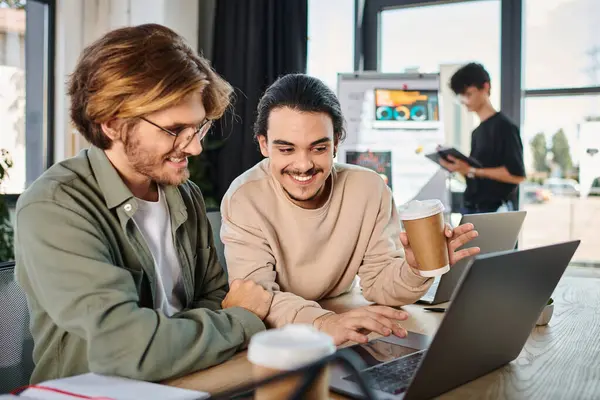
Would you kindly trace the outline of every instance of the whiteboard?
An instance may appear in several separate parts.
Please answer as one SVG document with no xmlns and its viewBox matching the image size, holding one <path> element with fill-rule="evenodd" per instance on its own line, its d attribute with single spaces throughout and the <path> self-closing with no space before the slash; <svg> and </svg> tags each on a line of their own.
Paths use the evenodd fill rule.
<svg viewBox="0 0 600 400">
<path fill-rule="evenodd" d="M 413 199 L 423 200 L 432 198 L 441 199 L 448 213 L 450 210 L 450 199 L 448 185 L 448 173 L 423 155 L 434 150 L 437 145 L 443 145 L 445 141 L 440 94 L 440 83 L 439 74 L 393 74 L 370 72 L 360 73 L 338 74 L 338 96 L 346 123 L 347 138 L 338 148 L 338 161 L 361 165 L 377 170 L 391 187 L 396 204 L 400 205 Z M 416 99 L 408 112 L 404 106 L 393 106 L 389 109 L 398 115 L 391 117 L 387 107 L 381 107 L 382 99 L 390 97 L 389 93 L 396 94 L 402 99 Z M 412 111 L 416 110 L 417 99 L 429 112 L 412 115 Z"/>
</svg>

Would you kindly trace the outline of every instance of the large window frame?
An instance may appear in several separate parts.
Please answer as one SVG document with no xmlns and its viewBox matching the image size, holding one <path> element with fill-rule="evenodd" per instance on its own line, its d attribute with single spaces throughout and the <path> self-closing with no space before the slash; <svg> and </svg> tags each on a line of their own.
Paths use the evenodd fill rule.
<svg viewBox="0 0 600 400">
<path fill-rule="evenodd" d="M 523 37 L 526 33 L 524 28 L 525 0 L 501 0 L 501 23 L 500 42 L 501 110 L 522 128 L 525 119 L 522 111 L 527 98 L 584 96 L 600 94 L 600 86 L 570 87 L 552 87 L 529 89 L 524 86 L 523 77 L 524 73 L 523 52 L 524 41 Z M 381 41 L 379 36 L 381 27 L 381 13 L 385 10 L 414 7 L 488 0 L 356 0 L 356 7 L 360 9 L 360 20 L 357 11 L 356 31 L 358 40 L 355 44 L 356 51 L 355 58 L 355 65 L 357 70 L 380 71 Z"/>
<path fill-rule="evenodd" d="M 523 87 L 522 79 L 523 61 L 523 32 L 524 0 L 501 0 L 501 42 L 500 46 L 501 74 L 501 110 L 519 125 L 523 125 L 522 110 L 524 99 L 530 97 L 566 96 L 573 95 L 591 95 L 600 93 L 600 86 L 594 86 L 559 88 L 551 87 L 539 89 L 528 89 Z M 460 3 L 471 1 L 488 1 L 486 0 L 355 0 L 356 16 L 355 70 L 376 71 L 380 70 L 381 41 L 379 36 L 381 23 L 381 13 L 385 10 L 443 4 Z"/>
<path fill-rule="evenodd" d="M 26 161 L 25 170 L 26 178 L 25 187 L 27 187 L 54 163 L 54 105 L 55 65 L 56 4 L 55 0 L 26 0 L 25 63 L 25 75 L 26 79 L 25 90 L 26 105 L 25 110 L 25 140 L 26 146 L 25 157 Z"/>
<path fill-rule="evenodd" d="M 522 63 L 522 0 L 501 0 L 501 30 L 500 57 L 501 85 L 500 89 L 501 103 L 501 108 L 506 115 L 519 125 L 521 121 L 522 81 L 521 67 Z M 357 7 L 362 6 L 361 20 L 357 22 L 357 36 L 362 40 L 356 44 L 355 65 L 360 67 L 356 70 L 375 71 L 380 70 L 381 42 L 379 35 L 381 24 L 381 13 L 386 10 L 455 3 L 462 3 L 470 1 L 489 1 L 486 0 L 361 0 L 357 0 Z"/>
</svg>

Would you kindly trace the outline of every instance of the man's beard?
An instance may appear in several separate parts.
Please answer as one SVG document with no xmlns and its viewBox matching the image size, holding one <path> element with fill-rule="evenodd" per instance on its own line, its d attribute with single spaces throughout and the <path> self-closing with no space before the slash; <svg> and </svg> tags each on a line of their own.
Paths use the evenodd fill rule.
<svg viewBox="0 0 600 400">
<path fill-rule="evenodd" d="M 283 188 L 285 192 L 286 192 L 290 199 L 299 202 L 306 202 L 311 201 L 318 197 L 322 192 L 326 184 L 325 184 L 315 192 L 313 195 L 308 198 L 303 198 L 301 199 L 296 197 L 284 188 Z"/>
<path fill-rule="evenodd" d="M 291 200 L 298 202 L 308 202 L 312 201 L 321 195 L 327 186 L 327 181 L 326 179 L 322 186 L 317 189 L 314 194 L 307 198 L 299 198 L 295 196 L 287 190 L 282 186 L 284 190 L 287 194 Z M 302 172 L 298 170 L 291 170 L 283 169 L 281 172 L 282 174 L 303 176 L 309 176 L 316 175 L 323 172 L 323 168 L 313 167 L 306 171 Z"/>
<path fill-rule="evenodd" d="M 172 185 L 176 186 L 182 184 L 189 178 L 190 174 L 187 168 L 177 174 L 173 173 L 170 174 L 163 170 L 166 161 L 168 157 L 183 158 L 187 157 L 187 154 L 175 151 L 163 156 L 152 155 L 141 149 L 139 137 L 130 134 L 123 138 L 124 147 L 125 153 L 133 169 L 137 172 L 148 177 L 159 185 Z"/>
</svg>

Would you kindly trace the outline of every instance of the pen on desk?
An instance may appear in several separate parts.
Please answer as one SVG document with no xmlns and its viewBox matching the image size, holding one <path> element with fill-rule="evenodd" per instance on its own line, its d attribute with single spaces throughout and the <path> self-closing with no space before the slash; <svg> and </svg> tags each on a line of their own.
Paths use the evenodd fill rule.
<svg viewBox="0 0 600 400">
<path fill-rule="evenodd" d="M 445 308 L 435 307 L 425 307 L 424 310 L 435 312 L 438 312 L 443 313 L 447 310 Z"/>
</svg>

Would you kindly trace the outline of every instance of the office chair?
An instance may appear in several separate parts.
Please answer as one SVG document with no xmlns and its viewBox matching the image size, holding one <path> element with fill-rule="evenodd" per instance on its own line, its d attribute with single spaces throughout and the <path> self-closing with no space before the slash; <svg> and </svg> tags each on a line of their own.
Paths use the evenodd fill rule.
<svg viewBox="0 0 600 400">
<path fill-rule="evenodd" d="M 32 358 L 33 346 L 33 340 L 29 328 L 29 312 L 25 295 L 15 280 L 14 273 L 15 261 L 0 263 L 0 394 L 7 393 L 17 388 L 28 384 L 34 365 Z"/>
<path fill-rule="evenodd" d="M 221 215 L 220 211 L 207 211 L 207 216 L 211 226 L 213 235 L 213 238 L 218 257 L 219 262 L 227 275 L 227 269 L 225 257 L 224 252 L 224 245 L 220 239 L 221 219 Z"/>
</svg>

